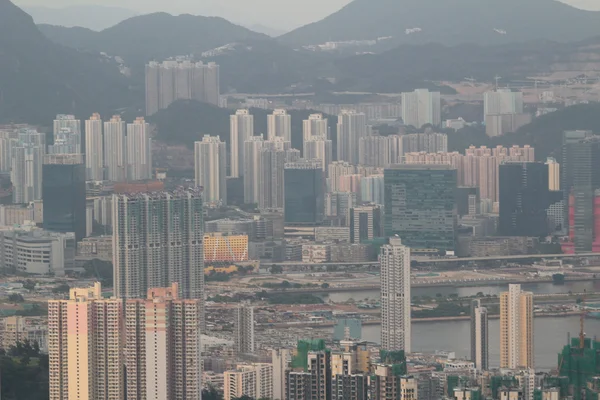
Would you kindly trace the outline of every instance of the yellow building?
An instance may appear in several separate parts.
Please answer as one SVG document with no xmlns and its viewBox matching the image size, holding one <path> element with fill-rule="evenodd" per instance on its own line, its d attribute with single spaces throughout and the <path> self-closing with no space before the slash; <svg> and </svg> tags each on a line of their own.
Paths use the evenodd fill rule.
<svg viewBox="0 0 600 400">
<path fill-rule="evenodd" d="M 204 235 L 204 259 L 205 263 L 210 262 L 235 262 L 248 261 L 248 235 L 227 235 L 215 233 Z"/>
<path fill-rule="evenodd" d="M 75 400 L 112 399 L 116 400 L 124 398 L 122 346 L 122 301 L 117 299 L 103 299 L 100 283 L 96 283 L 92 288 L 71 288 L 69 300 L 49 300 L 48 305 L 48 339 L 50 400 Z"/>
<path fill-rule="evenodd" d="M 548 158 L 546 164 L 548 166 L 549 178 L 549 191 L 560 191 L 560 164 L 553 158 Z"/>
<path fill-rule="evenodd" d="M 533 294 L 530 292 L 522 292 L 521 285 L 515 284 L 510 284 L 508 292 L 502 292 L 500 296 L 500 367 L 513 369 L 520 368 L 534 368 L 533 335 Z"/>
</svg>

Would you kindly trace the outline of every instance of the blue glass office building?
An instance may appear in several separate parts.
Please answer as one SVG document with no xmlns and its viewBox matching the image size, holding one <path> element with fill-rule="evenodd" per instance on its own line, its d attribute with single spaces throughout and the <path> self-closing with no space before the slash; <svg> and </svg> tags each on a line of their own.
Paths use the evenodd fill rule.
<svg viewBox="0 0 600 400">
<path fill-rule="evenodd" d="M 442 251 L 455 251 L 455 235 L 457 223 L 456 191 L 457 185 L 457 171 L 449 165 L 398 165 L 384 170 L 385 201 L 385 228 L 386 236 L 398 235 L 406 245 L 414 249 L 436 249 Z"/>
</svg>

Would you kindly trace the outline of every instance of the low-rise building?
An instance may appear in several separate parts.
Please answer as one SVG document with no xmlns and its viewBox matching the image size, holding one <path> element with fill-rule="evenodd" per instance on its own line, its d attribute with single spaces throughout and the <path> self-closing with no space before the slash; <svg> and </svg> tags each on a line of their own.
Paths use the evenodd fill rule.
<svg viewBox="0 0 600 400">
<path fill-rule="evenodd" d="M 33 204 L 11 204 L 9 205 L 0 205 L 0 225 L 7 226 L 20 225 L 25 224 L 26 221 L 35 221 L 34 208 Z"/>
<path fill-rule="evenodd" d="M 42 353 L 48 353 L 48 324 L 47 319 L 38 317 L 11 316 L 0 319 L 0 347 L 6 351 L 15 346 L 19 343 L 23 343 L 27 341 L 32 344 L 36 342 Z"/>
<path fill-rule="evenodd" d="M 350 243 L 350 227 L 315 227 L 315 242 L 329 242 Z"/>
<path fill-rule="evenodd" d="M 230 262 L 235 262 L 248 261 L 248 235 L 231 235 L 215 233 L 204 235 L 204 262 L 221 262 L 225 261 Z"/>
<path fill-rule="evenodd" d="M 112 242 L 112 236 L 100 236 L 94 237 L 85 238 L 77 244 L 77 257 L 84 259 L 98 259 L 103 261 L 112 262 L 113 253 Z"/>
<path fill-rule="evenodd" d="M 74 270 L 75 265 L 76 242 L 74 233 L 65 233 L 51 232 L 35 227 L 34 223 L 11 227 L 0 228 L 0 265 L 10 271 L 39 275 L 64 276 L 66 272 Z"/>
<path fill-rule="evenodd" d="M 224 376 L 224 400 L 232 400 L 241 397 L 245 395 L 255 399 L 268 398 L 272 398 L 273 394 L 273 368 L 272 364 L 257 363 L 255 364 L 248 364 L 238 365 L 235 370 L 225 371 Z"/>
<path fill-rule="evenodd" d="M 326 244 L 304 244 L 302 247 L 302 262 L 307 263 L 325 263 L 330 261 L 331 249 L 330 251 L 331 246 Z"/>
<path fill-rule="evenodd" d="M 365 244 L 332 244 L 330 247 L 330 262 L 366 262 L 371 261 L 372 257 L 372 246 Z"/>
</svg>

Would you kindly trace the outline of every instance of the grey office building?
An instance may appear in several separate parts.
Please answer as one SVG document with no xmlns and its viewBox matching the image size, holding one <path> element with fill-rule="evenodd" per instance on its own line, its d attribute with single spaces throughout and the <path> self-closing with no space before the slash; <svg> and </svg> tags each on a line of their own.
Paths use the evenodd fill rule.
<svg viewBox="0 0 600 400">
<path fill-rule="evenodd" d="M 489 338 L 488 315 L 487 309 L 481 306 L 480 300 L 476 299 L 471 302 L 471 317 L 470 321 L 471 339 L 471 361 L 475 363 L 476 368 L 480 371 L 484 371 L 488 369 L 489 365 Z"/>
<path fill-rule="evenodd" d="M 284 177 L 284 216 L 286 224 L 311 225 L 320 224 L 324 218 L 325 177 L 320 160 L 304 160 L 285 164 Z"/>
<path fill-rule="evenodd" d="M 384 170 L 385 204 L 385 228 L 386 236 L 398 235 L 404 244 L 414 249 L 436 249 L 446 251 L 455 251 L 455 234 L 457 223 L 456 191 L 457 185 L 457 171 L 449 165 L 437 165 L 398 165 Z"/>
</svg>

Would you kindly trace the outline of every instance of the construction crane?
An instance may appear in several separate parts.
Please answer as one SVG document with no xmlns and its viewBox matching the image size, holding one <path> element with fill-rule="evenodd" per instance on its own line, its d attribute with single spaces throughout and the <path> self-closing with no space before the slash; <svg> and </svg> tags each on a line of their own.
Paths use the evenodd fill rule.
<svg viewBox="0 0 600 400">
<path fill-rule="evenodd" d="M 584 292 L 580 306 L 581 309 L 580 322 L 579 345 L 580 349 L 584 349 L 585 335 L 584 327 L 585 323 L 585 319 L 587 312 L 585 304 L 586 304 L 586 298 L 587 292 L 585 289 Z"/>
<path fill-rule="evenodd" d="M 585 323 L 585 318 L 588 312 L 586 308 L 586 302 L 587 290 L 584 289 L 584 293 L 581 300 L 580 305 L 581 312 L 580 317 L 580 321 L 579 344 L 579 349 L 581 350 L 581 354 L 583 354 L 583 350 L 585 347 L 585 329 L 584 331 Z M 564 361 L 564 357 L 561 357 L 557 372 L 560 374 Z"/>
</svg>

